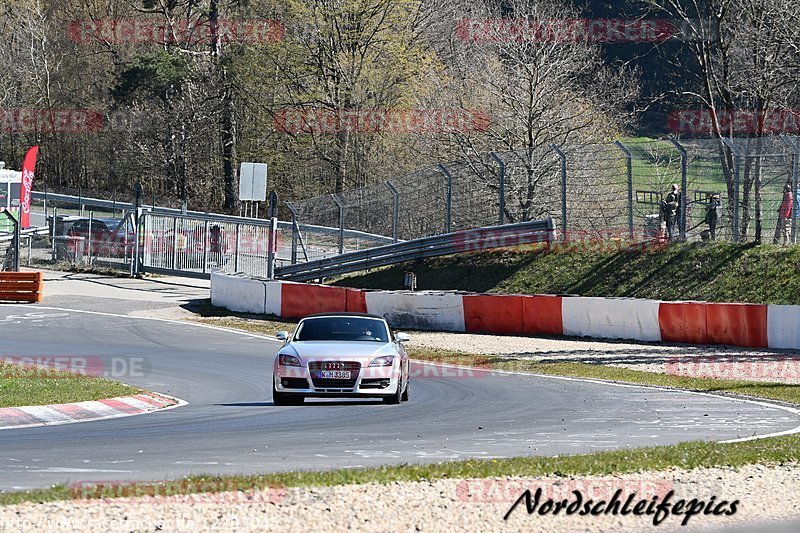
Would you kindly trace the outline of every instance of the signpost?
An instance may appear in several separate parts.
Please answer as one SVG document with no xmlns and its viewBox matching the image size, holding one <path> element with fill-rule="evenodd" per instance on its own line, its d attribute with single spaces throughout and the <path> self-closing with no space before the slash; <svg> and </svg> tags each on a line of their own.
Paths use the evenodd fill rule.
<svg viewBox="0 0 800 533">
<path fill-rule="evenodd" d="M 5 163 L 0 161 L 0 210 L 5 209 L 12 213 L 16 213 L 15 217 L 19 215 L 20 195 L 20 185 L 22 181 L 22 172 L 5 169 Z M 0 220 L 0 231 L 13 231 L 13 225 L 7 218 Z"/>
<path fill-rule="evenodd" d="M 242 162 L 240 168 L 240 177 L 239 200 L 243 202 L 244 212 L 244 216 L 251 216 L 258 217 L 258 203 L 266 200 L 268 169 L 265 163 Z"/>
<path fill-rule="evenodd" d="M 277 249 L 277 224 L 278 220 L 277 216 L 278 202 L 278 197 L 276 192 L 272 191 L 269 196 L 268 212 L 268 216 L 270 223 L 268 237 L 268 254 L 267 277 L 270 279 L 274 279 L 274 274 L 275 260 Z"/>
</svg>

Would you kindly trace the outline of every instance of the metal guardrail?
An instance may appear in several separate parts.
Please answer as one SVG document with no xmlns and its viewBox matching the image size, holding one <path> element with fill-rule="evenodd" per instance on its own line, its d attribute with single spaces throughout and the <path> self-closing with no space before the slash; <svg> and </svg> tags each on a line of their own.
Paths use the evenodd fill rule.
<svg viewBox="0 0 800 533">
<path fill-rule="evenodd" d="M 24 230 L 20 230 L 20 236 L 22 237 L 34 235 L 41 236 L 47 236 L 51 233 L 49 227 L 38 227 L 36 228 L 31 228 Z M 4 242 L 13 240 L 14 234 L 7 232 L 0 232 L 0 242 Z"/>
<path fill-rule="evenodd" d="M 481 228 L 417 239 L 371 249 L 339 255 L 325 259 L 281 267 L 275 269 L 275 278 L 285 280 L 304 281 L 385 266 L 419 258 L 439 256 L 465 252 L 485 250 L 536 243 L 555 241 L 555 224 L 552 218 L 544 220 Z"/>
</svg>

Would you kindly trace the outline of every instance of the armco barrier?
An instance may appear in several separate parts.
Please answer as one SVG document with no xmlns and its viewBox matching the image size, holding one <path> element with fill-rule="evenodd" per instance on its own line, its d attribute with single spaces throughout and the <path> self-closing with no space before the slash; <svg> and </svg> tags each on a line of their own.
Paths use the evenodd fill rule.
<svg viewBox="0 0 800 533">
<path fill-rule="evenodd" d="M 0 301 L 27 302 L 41 302 L 43 295 L 43 274 L 40 272 L 0 272 Z"/>
<path fill-rule="evenodd" d="M 651 300 L 605 298 L 591 297 L 563 297 L 562 305 L 563 334 L 573 336 L 631 339 L 646 341 L 661 341 L 661 334 L 658 317 L 659 313 L 659 302 Z"/>
<path fill-rule="evenodd" d="M 708 340 L 705 302 L 661 302 L 659 306 L 659 321 L 661 332 L 661 340 L 667 342 L 682 342 L 696 344 L 707 344 Z"/>
<path fill-rule="evenodd" d="M 254 279 L 242 276 L 214 273 L 212 277 L 212 304 L 233 310 L 271 314 L 288 318 L 297 318 L 316 312 L 367 312 L 385 317 L 393 327 L 426 330 L 534 335 L 539 334 L 583 336 L 651 341 L 680 342 L 695 344 L 726 344 L 759 348 L 763 347 L 800 349 L 800 306 L 790 306 L 693 302 L 663 302 L 639 299 L 522 295 L 475 294 L 440 291 L 365 291 L 357 289 Z"/>
</svg>

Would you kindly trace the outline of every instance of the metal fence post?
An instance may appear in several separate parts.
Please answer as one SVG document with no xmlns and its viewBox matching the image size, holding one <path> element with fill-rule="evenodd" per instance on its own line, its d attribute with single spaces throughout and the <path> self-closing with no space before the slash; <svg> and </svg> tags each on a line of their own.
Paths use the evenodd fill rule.
<svg viewBox="0 0 800 533">
<path fill-rule="evenodd" d="M 83 217 L 84 213 L 82 187 L 79 187 L 79 212 L 81 217 Z"/>
<path fill-rule="evenodd" d="M 177 269 L 178 240 L 177 238 L 178 234 L 178 217 L 174 217 L 173 220 L 172 237 L 173 235 L 172 244 L 173 251 L 172 256 L 172 266 L 173 270 Z"/>
<path fill-rule="evenodd" d="M 740 185 L 740 153 L 735 144 L 730 139 L 724 138 L 722 140 L 731 152 L 734 158 L 734 191 L 732 221 L 732 230 L 734 243 L 739 243 L 739 207 Z"/>
<path fill-rule="evenodd" d="M 55 261 L 57 257 L 56 231 L 57 207 L 53 207 L 52 221 L 51 234 L 51 260 Z M 46 218 L 46 212 L 45 215 Z"/>
<path fill-rule="evenodd" d="M 205 220 L 203 226 L 203 265 L 202 272 L 203 274 L 207 273 L 208 253 L 209 243 L 209 220 Z"/>
<path fill-rule="evenodd" d="M 92 209 L 89 213 L 88 232 L 87 236 L 88 242 L 88 263 L 92 265 L 92 234 L 94 214 Z"/>
<path fill-rule="evenodd" d="M 797 215 L 799 207 L 797 194 L 800 178 L 800 147 L 795 140 L 785 134 L 781 134 L 780 137 L 789 147 L 792 151 L 792 194 L 793 198 L 792 227 L 791 232 L 793 244 L 797 244 Z"/>
<path fill-rule="evenodd" d="M 567 204 L 567 161 L 566 156 L 556 144 L 550 144 L 549 147 L 553 150 L 560 161 L 561 165 L 560 175 L 561 181 L 561 189 L 562 241 L 567 242 L 567 223 L 568 219 Z"/>
<path fill-rule="evenodd" d="M 235 238 L 234 261 L 234 273 L 237 273 L 239 270 L 239 264 L 240 242 L 240 232 L 241 224 L 235 224 Z"/>
<path fill-rule="evenodd" d="M 269 220 L 268 245 L 267 270 L 267 279 L 274 279 L 275 275 L 275 254 L 277 231 L 277 218 L 272 216 Z"/>
<path fill-rule="evenodd" d="M 345 219 L 344 210 L 344 204 L 341 200 L 335 193 L 331 195 L 338 207 L 339 215 L 339 225 L 338 248 L 338 254 L 344 254 L 344 217 Z"/>
<path fill-rule="evenodd" d="M 141 261 L 141 257 L 142 251 L 140 245 L 141 226 L 144 225 L 144 219 L 146 215 L 139 216 L 139 208 L 136 208 L 134 215 L 134 247 L 131 265 L 131 274 L 136 277 L 140 277 Z"/>
<path fill-rule="evenodd" d="M 18 272 L 19 270 L 19 262 L 20 248 L 21 230 L 19 221 L 8 209 L 4 208 L 0 214 L 6 215 L 13 225 L 13 232 L 11 244 L 11 248 L 13 255 L 13 259 L 11 267 L 13 271 Z M 0 270 L 4 268 L 4 263 L 0 263 Z"/>
<path fill-rule="evenodd" d="M 400 196 L 398 191 L 391 181 L 385 181 L 386 185 L 392 194 L 393 198 L 392 227 L 392 234 L 393 242 L 398 242 L 399 238 L 399 218 Z"/>
<path fill-rule="evenodd" d="M 127 263 L 128 259 L 127 252 L 128 254 L 128 243 L 129 245 L 128 236 L 129 238 L 128 231 L 128 219 L 130 214 L 122 210 L 121 215 L 125 222 L 125 228 L 123 248 L 123 263 Z"/>
<path fill-rule="evenodd" d="M 447 168 L 442 164 L 438 164 L 437 167 L 438 171 L 445 177 L 447 182 L 445 204 L 445 233 L 452 233 L 452 176 Z"/>
<path fill-rule="evenodd" d="M 291 264 L 297 264 L 297 248 L 299 232 L 298 221 L 298 214 L 297 210 L 293 204 L 287 201 L 285 204 L 290 211 L 292 216 L 291 258 Z"/>
<path fill-rule="evenodd" d="M 687 199 L 688 177 L 688 154 L 685 148 L 674 138 L 669 138 L 671 142 L 679 152 L 681 157 L 681 211 L 680 240 L 685 241 L 687 237 L 686 233 L 687 221 Z"/>
<path fill-rule="evenodd" d="M 499 210 L 498 221 L 499 225 L 503 225 L 505 220 L 505 186 L 506 164 L 495 152 L 491 152 L 490 157 L 498 164 L 499 184 Z"/>
<path fill-rule="evenodd" d="M 628 200 L 628 212 L 627 214 L 629 238 L 632 242 L 634 239 L 634 228 L 633 205 L 633 189 L 632 166 L 632 154 L 630 151 L 621 141 L 618 140 L 613 142 L 623 153 L 626 159 L 626 171 Z"/>
</svg>

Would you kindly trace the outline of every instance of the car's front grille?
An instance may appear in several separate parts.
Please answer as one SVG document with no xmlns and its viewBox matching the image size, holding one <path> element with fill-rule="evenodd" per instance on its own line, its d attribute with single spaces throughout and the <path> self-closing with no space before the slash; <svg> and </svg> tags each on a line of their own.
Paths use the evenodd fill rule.
<svg viewBox="0 0 800 533">
<path fill-rule="evenodd" d="M 360 362 L 344 361 L 324 361 L 322 362 L 313 362 L 309 363 L 309 370 L 313 384 L 316 389 L 354 389 L 361 366 Z M 318 372 L 323 370 L 336 371 L 348 371 L 352 374 L 350 379 L 341 379 L 321 378 L 317 377 Z"/>
</svg>

